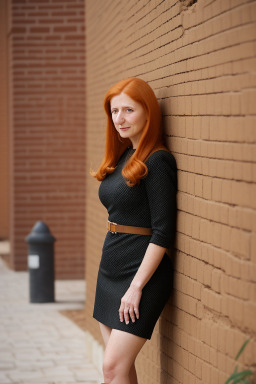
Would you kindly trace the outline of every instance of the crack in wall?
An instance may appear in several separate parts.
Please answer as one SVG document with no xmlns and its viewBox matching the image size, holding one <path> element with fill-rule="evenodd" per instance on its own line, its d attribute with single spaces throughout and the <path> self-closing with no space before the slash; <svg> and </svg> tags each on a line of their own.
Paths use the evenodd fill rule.
<svg viewBox="0 0 256 384">
<path fill-rule="evenodd" d="M 183 18 L 184 12 L 188 11 L 189 9 L 192 12 L 194 12 L 195 4 L 199 1 L 197 0 L 180 0 L 180 7 L 181 21 L 181 25 L 182 31 L 181 38 L 184 35 L 185 31 L 185 29 L 183 25 Z"/>
<path fill-rule="evenodd" d="M 188 8 L 195 4 L 195 2 L 196 4 L 198 0 L 180 0 L 183 5 L 184 8 Z"/>
</svg>

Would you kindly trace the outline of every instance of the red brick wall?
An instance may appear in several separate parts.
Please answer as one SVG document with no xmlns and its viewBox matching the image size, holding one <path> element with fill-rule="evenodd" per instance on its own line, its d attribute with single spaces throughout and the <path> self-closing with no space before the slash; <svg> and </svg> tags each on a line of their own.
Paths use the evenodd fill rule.
<svg viewBox="0 0 256 384">
<path fill-rule="evenodd" d="M 148 81 L 155 91 L 163 110 L 166 139 L 177 161 L 178 169 L 178 220 L 175 271 L 175 288 L 172 298 L 166 307 L 156 328 L 152 341 L 146 344 L 137 361 L 140 384 L 222 384 L 235 367 L 234 357 L 245 339 L 251 339 L 240 359 L 242 367 L 251 367 L 255 364 L 256 348 L 256 205 L 255 201 L 256 189 L 256 75 L 256 2 L 242 0 L 234 1 L 213 0 L 183 1 L 164 1 L 86 0 L 87 56 L 86 168 L 97 168 L 103 156 L 105 136 L 105 118 L 102 103 L 106 90 L 120 79 L 135 76 Z M 97 323 L 92 317 L 97 272 L 104 238 L 107 215 L 97 196 L 99 184 L 86 173 L 88 189 L 86 203 L 86 236 L 87 326 L 92 335 L 102 343 Z"/>
<path fill-rule="evenodd" d="M 7 16 L 8 12 L 7 7 L 7 0 L 1 0 L 0 3 L 0 75 L 0 149 L 0 238 L 5 239 L 9 237 L 9 180 L 8 176 L 9 160 L 9 146 L 8 123 L 8 46 L 6 37 L 8 28 L 7 22 L 8 20 Z"/>
<path fill-rule="evenodd" d="M 11 58 L 10 66 L 12 77 L 12 114 L 13 118 L 12 129 L 12 157 L 13 161 L 12 172 L 13 185 L 12 194 L 12 262 L 15 269 L 22 270 L 27 266 L 27 246 L 24 239 L 37 220 L 43 220 L 50 228 L 57 240 L 55 244 L 56 266 L 56 278 L 84 278 L 84 210 L 85 188 L 84 168 L 85 116 L 85 77 L 84 73 L 85 55 L 84 1 L 79 0 L 12 0 L 11 14 L 12 28 L 10 32 Z"/>
</svg>

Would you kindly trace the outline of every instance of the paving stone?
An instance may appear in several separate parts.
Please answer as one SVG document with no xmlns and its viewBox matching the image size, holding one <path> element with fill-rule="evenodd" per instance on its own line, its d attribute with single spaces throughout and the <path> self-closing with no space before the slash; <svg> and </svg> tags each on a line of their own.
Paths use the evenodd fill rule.
<svg viewBox="0 0 256 384">
<path fill-rule="evenodd" d="M 0 371 L 0 383 L 12 383 L 12 380 L 8 378 L 5 372 Z"/>
<path fill-rule="evenodd" d="M 101 374 L 86 357 L 85 332 L 69 319 L 61 314 L 59 310 L 82 309 L 84 305 L 84 297 L 85 285 L 84 281 L 55 281 L 56 302 L 41 304 L 29 303 L 29 277 L 27 272 L 15 272 L 8 269 L 0 257 L 0 384 L 97 384 L 103 382 Z"/>
</svg>

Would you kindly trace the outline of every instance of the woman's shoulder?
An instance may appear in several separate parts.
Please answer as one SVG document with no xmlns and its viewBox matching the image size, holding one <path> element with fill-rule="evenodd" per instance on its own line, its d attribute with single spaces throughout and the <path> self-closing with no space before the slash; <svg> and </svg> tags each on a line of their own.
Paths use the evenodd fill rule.
<svg viewBox="0 0 256 384">
<path fill-rule="evenodd" d="M 174 189 L 177 193 L 177 167 L 175 158 L 173 154 L 169 150 L 159 149 L 152 153 L 147 160 L 146 163 L 148 170 L 147 177 L 146 175 L 145 181 L 155 186 L 156 182 L 162 188 L 170 188 Z"/>
<path fill-rule="evenodd" d="M 175 158 L 173 154 L 168 150 L 163 149 L 159 149 L 152 153 L 148 158 L 146 162 L 147 167 L 150 168 L 156 166 L 158 167 L 162 165 L 161 164 L 165 165 L 169 165 L 171 168 L 176 169 L 177 167 Z"/>
</svg>

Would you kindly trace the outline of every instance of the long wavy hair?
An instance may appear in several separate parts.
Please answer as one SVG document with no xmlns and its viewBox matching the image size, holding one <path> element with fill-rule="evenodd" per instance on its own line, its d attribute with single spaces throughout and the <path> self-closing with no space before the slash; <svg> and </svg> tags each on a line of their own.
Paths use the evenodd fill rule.
<svg viewBox="0 0 256 384">
<path fill-rule="evenodd" d="M 145 162 L 152 153 L 160 149 L 169 151 L 163 143 L 163 135 L 161 127 L 161 113 L 159 104 L 151 87 L 144 81 L 138 78 L 128 78 L 119 82 L 110 88 L 107 92 L 104 99 L 104 106 L 107 117 L 106 144 L 105 151 L 105 156 L 97 172 L 90 171 L 92 175 L 101 181 L 109 174 L 113 172 L 120 157 L 128 146 L 132 146 L 129 138 L 121 138 L 113 123 L 112 118 L 110 104 L 111 99 L 119 94 L 124 93 L 144 107 L 146 114 L 147 121 L 141 135 L 138 146 L 132 156 L 130 157 L 122 171 L 122 174 L 125 179 L 128 186 L 133 186 L 140 183 L 140 180 L 147 175 L 148 169 Z"/>
</svg>

